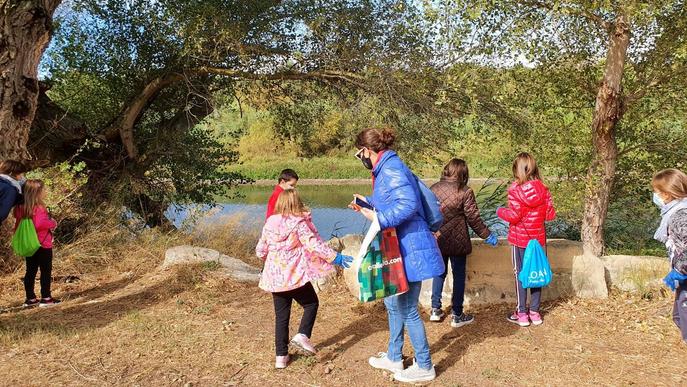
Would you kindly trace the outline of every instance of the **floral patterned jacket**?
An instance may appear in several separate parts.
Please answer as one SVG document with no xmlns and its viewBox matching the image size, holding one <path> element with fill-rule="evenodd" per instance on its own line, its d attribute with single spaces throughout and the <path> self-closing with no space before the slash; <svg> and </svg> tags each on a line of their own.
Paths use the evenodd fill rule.
<svg viewBox="0 0 687 387">
<path fill-rule="evenodd" d="M 332 261 L 336 258 L 337 253 L 322 240 L 312 222 L 310 213 L 302 216 L 290 216 L 274 215 L 269 217 L 263 229 L 261 237 L 256 248 L 256 255 L 265 262 L 259 285 L 261 289 L 270 292 L 283 292 L 299 288 L 311 281 L 328 276 L 335 271 Z"/>
</svg>

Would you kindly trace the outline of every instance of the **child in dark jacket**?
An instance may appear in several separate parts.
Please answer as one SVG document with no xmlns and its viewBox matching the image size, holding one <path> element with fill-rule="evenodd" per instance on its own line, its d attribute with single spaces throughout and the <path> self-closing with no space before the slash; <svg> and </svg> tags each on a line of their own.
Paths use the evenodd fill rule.
<svg viewBox="0 0 687 387">
<path fill-rule="evenodd" d="M 24 178 L 23 175 L 27 170 L 24 164 L 20 162 L 12 160 L 7 160 L 0 163 L 0 223 L 4 222 L 13 208 L 14 207 L 22 202 L 22 186 L 24 182 Z"/>
<path fill-rule="evenodd" d="M 32 219 L 37 234 L 40 247 L 32 257 L 26 257 L 26 273 L 24 279 L 24 284 L 26 296 L 25 307 L 35 306 L 46 307 L 54 305 L 61 302 L 51 296 L 51 281 L 53 250 L 53 241 L 52 232 L 58 224 L 50 217 L 45 204 L 46 190 L 42 180 L 27 180 L 24 186 L 24 204 L 15 207 L 14 216 L 16 220 L 15 231 L 22 219 L 28 218 Z M 34 289 L 35 279 L 40 268 L 41 300 L 37 299 Z"/>
<path fill-rule="evenodd" d="M 269 199 L 267 207 L 266 218 L 267 219 L 274 214 L 275 205 L 279 196 L 284 190 L 288 189 L 292 189 L 296 188 L 299 178 L 296 172 L 292 169 L 284 169 L 280 174 L 278 181 L 278 183 L 275 187 Z"/>
<path fill-rule="evenodd" d="M 436 235 L 446 268 L 444 274 L 433 279 L 431 300 L 432 306 L 430 321 L 441 321 L 444 315 L 442 308 L 442 295 L 444 283 L 448 272 L 448 263 L 450 260 L 453 276 L 451 326 L 456 328 L 472 323 L 475 318 L 471 315 L 463 313 L 463 308 L 466 274 L 466 263 L 467 257 L 472 251 L 472 245 L 468 227 L 489 244 L 495 246 L 498 242 L 497 237 L 490 231 L 481 218 L 473 190 L 468 186 L 469 172 L 467 165 L 464 160 L 453 158 L 444 168 L 440 181 L 432 186 L 431 190 L 435 193 L 441 204 L 441 210 L 445 221 Z"/>
<path fill-rule="evenodd" d="M 667 169 L 657 173 L 652 180 L 652 187 L 654 191 L 653 198 L 654 203 L 661 209 L 661 224 L 653 237 L 666 245 L 670 259 L 671 269 L 664 281 L 675 293 L 675 298 L 673 310 L 673 320 L 681 332 L 682 338 L 687 343 L 687 175 L 678 169 Z"/>
<path fill-rule="evenodd" d="M 527 291 L 517 277 L 522 268 L 525 249 L 530 240 L 535 239 L 545 248 L 546 244 L 546 237 L 545 222 L 553 220 L 556 214 L 550 192 L 541 179 L 535 159 L 527 153 L 520 153 L 514 161 L 512 169 L 515 180 L 508 189 L 508 207 L 497 209 L 497 216 L 509 223 L 509 229 L 508 240 L 512 246 L 512 260 L 518 301 L 516 311 L 508 317 L 508 321 L 523 327 L 529 326 L 530 322 L 535 325 L 541 325 L 543 321 L 539 312 L 541 293 L 541 288 L 530 288 L 531 299 L 528 311 L 527 304 Z"/>
</svg>

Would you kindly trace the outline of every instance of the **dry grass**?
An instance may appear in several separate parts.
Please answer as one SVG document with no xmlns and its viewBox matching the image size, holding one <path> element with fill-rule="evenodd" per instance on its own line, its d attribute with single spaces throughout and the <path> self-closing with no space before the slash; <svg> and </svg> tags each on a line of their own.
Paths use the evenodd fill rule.
<svg viewBox="0 0 687 387">
<path fill-rule="evenodd" d="M 242 232 L 240 217 L 227 217 L 208 223 L 203 223 L 204 217 L 198 218 L 199 224 L 198 231 L 193 233 L 155 229 L 139 229 L 134 233 L 134 226 L 121 224 L 116 213 L 102 213 L 96 215 L 100 222 L 92 222 L 89 227 L 77 235 L 74 242 L 67 244 L 56 244 L 54 249 L 53 278 L 56 283 L 78 281 L 80 286 L 96 286 L 108 278 L 116 277 L 123 273 L 133 278 L 137 278 L 154 270 L 164 259 L 165 251 L 170 247 L 187 244 L 215 249 L 223 253 L 257 265 L 254 250 L 258 235 Z M 23 278 L 25 267 L 20 259 L 16 258 L 4 275 L 0 277 L 0 308 L 18 304 L 23 301 Z M 55 297 L 61 296 L 56 292 Z"/>
<path fill-rule="evenodd" d="M 187 242 L 195 246 L 201 246 L 213 249 L 221 252 L 227 255 L 240 259 L 247 263 L 256 265 L 260 263 L 255 256 L 255 247 L 260 234 L 252 229 L 248 232 L 242 225 L 246 220 L 243 215 L 236 215 L 221 217 L 210 222 L 206 222 L 200 221 Z M 212 216 L 211 213 L 206 216 Z"/>
<path fill-rule="evenodd" d="M 68 301 L 56 308 L 0 314 L 0 371 L 5 385 L 188 385 L 265 385 L 372 386 L 389 384 L 388 376 L 367 366 L 366 357 L 385 348 L 387 336 L 385 313 L 380 305 L 360 306 L 340 285 L 327 289 L 321 296 L 321 306 L 314 337 L 320 351 L 316 358 L 297 358 L 288 369 L 280 372 L 273 370 L 273 322 L 271 298 L 252 284 L 240 284 L 220 276 L 208 266 L 184 266 L 168 272 L 154 271 L 139 277 L 127 275 L 104 279 L 96 286 L 59 284 L 57 289 Z M 439 374 L 435 386 L 542 385 L 678 385 L 687 381 L 684 365 L 687 360 L 687 346 L 682 343 L 669 315 L 672 301 L 668 296 L 647 300 L 624 294 L 614 294 L 608 301 L 571 300 L 545 304 L 545 323 L 542 327 L 519 328 L 504 321 L 510 305 L 475 309 L 477 323 L 460 329 L 453 329 L 446 323 L 426 325 L 433 356 Z M 297 327 L 298 307 L 293 313 L 292 330 Z M 406 345 L 405 355 L 412 356 L 411 347 Z M 30 369 L 26 364 L 42 364 Z"/>
</svg>

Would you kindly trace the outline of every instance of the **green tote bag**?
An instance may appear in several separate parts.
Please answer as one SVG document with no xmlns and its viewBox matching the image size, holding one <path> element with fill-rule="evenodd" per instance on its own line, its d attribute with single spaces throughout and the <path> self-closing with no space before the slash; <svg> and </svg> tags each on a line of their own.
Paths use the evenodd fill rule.
<svg viewBox="0 0 687 387">
<path fill-rule="evenodd" d="M 14 253 L 18 256 L 23 257 L 31 257 L 37 252 L 41 245 L 40 245 L 34 223 L 31 218 L 23 218 L 20 222 L 14 234 L 11 242 Z"/>
</svg>

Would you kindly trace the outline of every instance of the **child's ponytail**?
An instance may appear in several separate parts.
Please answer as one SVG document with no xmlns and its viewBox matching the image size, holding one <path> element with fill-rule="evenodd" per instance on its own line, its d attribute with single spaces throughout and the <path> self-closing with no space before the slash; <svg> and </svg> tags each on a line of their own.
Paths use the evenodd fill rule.
<svg viewBox="0 0 687 387">
<path fill-rule="evenodd" d="M 23 218 L 32 218 L 35 212 L 36 207 L 45 206 L 43 199 L 43 192 L 45 188 L 42 180 L 34 179 L 28 179 L 23 188 L 23 198 L 24 196 L 23 212 L 22 214 Z"/>
</svg>

